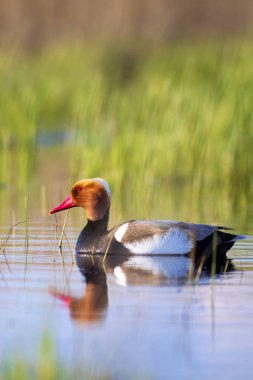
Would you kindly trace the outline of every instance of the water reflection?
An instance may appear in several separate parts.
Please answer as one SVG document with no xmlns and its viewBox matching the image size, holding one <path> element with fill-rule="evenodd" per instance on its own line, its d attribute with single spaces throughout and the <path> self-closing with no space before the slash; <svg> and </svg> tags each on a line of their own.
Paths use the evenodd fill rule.
<svg viewBox="0 0 253 380">
<path fill-rule="evenodd" d="M 56 291 L 51 291 L 51 294 L 64 302 L 69 309 L 71 318 L 76 321 L 83 322 L 93 322 L 100 321 L 106 314 L 108 306 L 108 289 L 106 272 L 104 267 L 100 265 L 101 261 L 90 255 L 76 255 L 77 264 L 81 272 L 85 279 L 86 286 L 83 295 L 79 298 Z"/>
<path fill-rule="evenodd" d="M 134 285 L 182 285 L 188 280 L 191 266 L 191 260 L 185 256 L 144 256 L 122 255 L 107 255 L 106 260 L 103 262 L 103 255 L 99 254 L 92 254 L 76 253 L 76 263 L 80 271 L 84 278 L 86 284 L 83 295 L 79 298 L 54 290 L 49 291 L 53 296 L 62 301 L 69 309 L 71 319 L 76 321 L 86 323 L 102 321 L 107 314 L 109 301 L 107 277 L 111 276 L 117 285 L 121 286 Z"/>
<path fill-rule="evenodd" d="M 103 255 L 79 254 L 75 256 L 76 263 L 72 264 L 72 253 L 65 242 L 63 246 L 62 256 L 58 254 L 54 230 L 39 226 L 29 226 L 29 247 L 28 254 L 25 247 L 26 237 L 25 228 L 21 225 L 15 229 L 15 240 L 9 239 L 5 251 L 1 256 L 1 336 L 0 355 L 13 358 L 13 352 L 19 352 L 34 363 L 38 362 L 38 352 L 34 347 L 39 347 L 45 326 L 49 329 L 53 347 L 60 362 L 76 370 L 81 362 L 90 372 L 92 363 L 104 374 L 109 369 L 112 378 L 118 379 L 141 378 L 167 379 L 169 373 L 173 379 L 202 378 L 209 379 L 220 377 L 241 378 L 243 369 L 243 377 L 250 378 L 253 335 L 252 307 L 253 291 L 253 239 L 238 241 L 228 255 L 233 261 L 236 271 L 217 277 L 209 287 L 210 279 L 206 271 L 196 287 L 189 279 L 192 271 L 194 279 L 197 274 L 188 257 L 166 256 L 130 256 L 108 255 L 103 265 Z M 77 230 L 67 230 L 70 245 L 74 248 Z M 2 242 L 8 234 L 7 229 L 2 231 Z M 50 284 L 51 288 L 49 296 L 48 289 Z"/>
<path fill-rule="evenodd" d="M 157 256 L 159 255 L 151 256 L 139 256 L 135 255 L 127 258 L 121 265 L 115 265 L 112 260 L 110 268 L 112 270 L 118 284 L 123 285 L 152 285 L 175 284 L 183 284 L 188 278 L 191 262 L 189 258 L 185 256 Z"/>
</svg>

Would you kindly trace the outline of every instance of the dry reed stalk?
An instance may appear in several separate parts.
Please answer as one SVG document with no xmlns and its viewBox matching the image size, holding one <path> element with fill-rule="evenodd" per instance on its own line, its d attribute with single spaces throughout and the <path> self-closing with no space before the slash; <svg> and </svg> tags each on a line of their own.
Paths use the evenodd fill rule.
<svg viewBox="0 0 253 380">
<path fill-rule="evenodd" d="M 196 251 L 196 245 L 195 234 L 194 236 L 193 232 L 190 232 L 192 243 L 193 241 L 193 247 L 190 254 L 190 264 L 191 264 L 189 269 L 188 278 L 189 281 L 193 280 L 194 276 L 195 261 Z"/>
<path fill-rule="evenodd" d="M 62 226 L 58 225 L 57 222 L 56 215 L 55 218 L 55 224 L 53 225 L 55 228 L 55 242 L 53 258 L 53 262 L 55 262 L 56 243 L 57 239 L 57 229 L 61 229 L 62 231 Z M 70 244 L 69 240 L 65 232 L 64 230 L 63 235 L 65 238 L 72 256 L 72 263 L 74 263 L 74 258 L 73 251 Z M 59 245 L 58 248 L 60 248 Z"/>
<path fill-rule="evenodd" d="M 226 262 L 224 269 L 224 273 L 226 273 L 228 268 L 229 263 L 229 259 L 227 259 Z"/>
<path fill-rule="evenodd" d="M 55 262 L 56 249 L 57 233 L 57 225 L 58 227 L 57 222 L 57 218 L 56 214 L 54 214 L 55 222 L 55 234 L 54 245 L 53 262 Z"/>
<path fill-rule="evenodd" d="M 23 223 L 24 223 L 28 222 L 26 221 L 27 220 L 23 221 L 13 224 L 10 229 L 5 241 L 3 241 L 3 242 L 0 249 L 2 249 L 3 253 L 5 253 L 5 249 L 6 247 L 10 237 L 15 227 Z"/>
<path fill-rule="evenodd" d="M 194 283 L 197 284 L 199 280 L 200 276 L 202 272 L 203 267 L 205 262 L 206 257 L 203 255 L 201 259 L 200 264 L 199 264 L 196 276 L 194 280 Z"/>
<path fill-rule="evenodd" d="M 109 242 L 104 255 L 103 260 L 103 264 L 105 262 L 109 249 L 113 238 L 115 234 L 113 234 Z"/>
<path fill-rule="evenodd" d="M 13 229 L 13 236 L 12 243 L 13 241 L 12 247 L 13 253 L 14 255 L 15 247 L 15 238 L 16 234 L 15 223 L 16 222 L 15 217 L 15 212 L 13 209 L 12 216 L 12 225 L 14 226 Z"/>
<path fill-rule="evenodd" d="M 65 232 L 65 229 L 68 217 L 69 211 L 68 209 L 67 211 L 64 222 L 62 229 L 61 235 L 58 244 L 60 251 L 62 255 L 62 246 L 63 236 L 64 236 L 67 242 L 70 252 L 71 252 L 72 264 L 74 263 L 74 257 L 73 252 L 70 245 L 69 241 Z M 56 224 L 56 231 L 59 226 L 59 228 L 61 227 Z"/>
<path fill-rule="evenodd" d="M 7 244 L 12 233 L 16 226 L 22 224 L 22 223 L 26 223 L 28 221 L 24 220 L 26 221 L 19 222 L 12 225 L 7 236 L 5 242 L 4 240 L 1 246 L 2 251 L 4 255 L 6 264 L 11 274 L 11 269 L 9 265 L 5 251 Z"/>
<path fill-rule="evenodd" d="M 26 277 L 28 261 L 28 244 L 29 246 L 28 237 L 28 228 L 27 211 L 27 198 L 25 195 L 25 221 L 26 219 L 25 226 L 26 231 L 25 242 L 25 252 L 26 256 L 25 265 L 25 269 L 24 282 L 26 281 Z"/>
<path fill-rule="evenodd" d="M 66 225 L 67 220 L 69 212 L 69 210 L 67 210 L 67 214 L 66 212 L 64 223 L 62 229 L 61 235 L 58 243 L 58 246 L 61 250 L 62 248 L 62 244 L 64 232 Z"/>
</svg>

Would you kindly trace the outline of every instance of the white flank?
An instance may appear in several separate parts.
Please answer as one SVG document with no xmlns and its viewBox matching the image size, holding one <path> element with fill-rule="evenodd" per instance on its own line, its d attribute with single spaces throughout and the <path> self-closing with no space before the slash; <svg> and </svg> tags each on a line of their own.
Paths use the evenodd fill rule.
<svg viewBox="0 0 253 380">
<path fill-rule="evenodd" d="M 191 251 L 193 247 L 193 243 L 186 231 L 182 230 L 178 228 L 170 228 L 167 233 L 163 234 L 154 234 L 152 237 L 129 243 L 125 243 L 124 246 L 128 249 L 134 254 L 185 254 Z"/>
<path fill-rule="evenodd" d="M 115 239 L 119 242 L 121 242 L 123 237 L 127 230 L 129 223 L 124 223 L 126 224 L 121 225 L 117 230 L 114 235 Z"/>
<path fill-rule="evenodd" d="M 102 184 L 108 195 L 111 196 L 111 193 L 108 185 L 106 181 L 100 178 L 94 178 L 95 181 L 97 181 Z"/>
<path fill-rule="evenodd" d="M 184 277 L 187 275 L 189 267 L 189 258 L 182 256 L 155 256 L 151 257 L 145 256 L 134 256 L 129 259 L 125 265 L 132 268 L 138 269 L 142 271 L 147 271 L 155 275 L 162 275 L 169 278 L 177 278 Z"/>
<path fill-rule="evenodd" d="M 127 280 L 126 276 L 122 270 L 120 266 L 116 266 L 118 267 L 115 267 L 114 272 L 115 278 L 116 276 L 117 282 L 121 285 L 126 286 L 127 282 Z"/>
</svg>

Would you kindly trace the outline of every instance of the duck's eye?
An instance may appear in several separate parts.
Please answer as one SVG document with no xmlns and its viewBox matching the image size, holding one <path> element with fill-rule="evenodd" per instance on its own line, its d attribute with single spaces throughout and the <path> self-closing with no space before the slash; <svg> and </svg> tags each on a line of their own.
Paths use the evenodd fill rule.
<svg viewBox="0 0 253 380">
<path fill-rule="evenodd" d="M 81 186 L 77 186 L 76 188 L 76 192 L 79 193 L 83 190 L 83 187 Z"/>
</svg>

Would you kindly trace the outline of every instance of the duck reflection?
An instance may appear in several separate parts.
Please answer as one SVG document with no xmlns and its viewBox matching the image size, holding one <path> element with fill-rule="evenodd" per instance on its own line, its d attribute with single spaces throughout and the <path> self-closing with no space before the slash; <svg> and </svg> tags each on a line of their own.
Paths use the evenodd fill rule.
<svg viewBox="0 0 253 380">
<path fill-rule="evenodd" d="M 114 276 L 117 283 L 123 285 L 154 285 L 177 284 L 182 284 L 187 280 L 190 268 L 190 259 L 185 256 L 160 256 L 156 255 L 152 256 L 139 256 L 136 255 L 128 257 L 121 265 L 112 265 L 110 268 Z"/>
<path fill-rule="evenodd" d="M 108 289 L 106 273 L 103 269 L 96 266 L 95 262 L 89 270 L 85 269 L 85 265 L 80 269 L 85 278 L 86 283 L 86 287 L 83 296 L 79 298 L 72 297 L 69 304 L 71 318 L 75 320 L 90 322 L 94 322 L 99 320 L 103 318 L 108 307 Z"/>
<path fill-rule="evenodd" d="M 191 266 L 191 260 L 185 256 L 156 256 L 108 255 L 103 263 L 104 256 L 100 254 L 76 253 L 76 263 L 85 280 L 86 285 L 82 296 L 78 298 L 55 291 L 50 292 L 53 296 L 59 299 L 67 305 L 69 309 L 71 318 L 76 321 L 83 323 L 98 322 L 103 320 L 107 313 L 108 305 L 108 278 L 113 282 L 121 286 L 134 285 L 156 285 L 160 286 L 170 284 L 181 285 L 188 279 Z"/>
<path fill-rule="evenodd" d="M 76 254 L 76 261 L 81 273 L 84 276 L 86 285 L 83 295 L 80 297 L 73 297 L 64 293 L 59 292 L 55 290 L 50 292 L 54 297 L 62 301 L 69 309 L 71 318 L 78 322 L 89 323 L 98 321 L 103 319 L 106 314 L 108 306 L 108 289 L 106 272 L 99 260 L 91 255 L 82 255 L 82 257 Z"/>
</svg>

